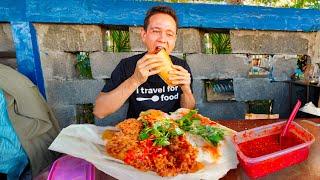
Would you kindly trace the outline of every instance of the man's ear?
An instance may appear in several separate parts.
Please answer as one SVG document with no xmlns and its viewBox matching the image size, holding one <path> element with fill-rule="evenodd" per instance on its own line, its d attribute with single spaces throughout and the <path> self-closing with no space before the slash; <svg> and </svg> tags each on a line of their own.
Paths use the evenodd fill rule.
<svg viewBox="0 0 320 180">
<path fill-rule="evenodd" d="M 141 27 L 140 35 L 143 42 L 144 44 L 145 42 L 146 36 L 146 32 L 143 27 L 142 29 Z"/>
</svg>

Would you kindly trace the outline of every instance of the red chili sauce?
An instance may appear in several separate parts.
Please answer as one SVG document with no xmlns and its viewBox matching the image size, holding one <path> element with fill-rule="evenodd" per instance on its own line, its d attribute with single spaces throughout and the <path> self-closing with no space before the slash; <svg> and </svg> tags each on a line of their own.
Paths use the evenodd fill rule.
<svg viewBox="0 0 320 180">
<path fill-rule="evenodd" d="M 280 145 L 280 134 L 276 134 L 263 137 L 255 139 L 245 142 L 239 144 L 239 147 L 242 152 L 247 156 L 251 158 L 259 157 L 265 155 L 272 153 L 291 147 L 304 143 L 304 141 L 298 137 L 293 133 L 288 131 L 285 137 L 282 140 Z"/>
</svg>

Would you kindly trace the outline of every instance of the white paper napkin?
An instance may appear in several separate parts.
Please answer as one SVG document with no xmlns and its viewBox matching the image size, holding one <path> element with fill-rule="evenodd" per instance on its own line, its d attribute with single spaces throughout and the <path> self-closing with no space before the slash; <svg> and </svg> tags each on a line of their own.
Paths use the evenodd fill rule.
<svg viewBox="0 0 320 180">
<path fill-rule="evenodd" d="M 50 146 L 49 149 L 58 152 L 68 154 L 75 157 L 81 158 L 93 164 L 98 169 L 109 175 L 122 180 L 139 180 L 146 179 L 150 180 L 157 179 L 191 180 L 192 179 L 218 179 L 222 177 L 231 169 L 237 168 L 238 161 L 235 150 L 231 141 L 231 137 L 227 137 L 221 148 L 222 156 L 218 162 L 207 166 L 196 173 L 183 174 L 173 177 L 164 177 L 159 176 L 154 172 L 143 172 L 123 163 L 123 161 L 114 158 L 105 153 L 105 149 L 104 142 L 101 138 L 101 133 L 108 127 L 100 127 L 93 125 L 78 125 L 71 125 L 68 127 L 63 129 L 54 141 Z"/>
</svg>

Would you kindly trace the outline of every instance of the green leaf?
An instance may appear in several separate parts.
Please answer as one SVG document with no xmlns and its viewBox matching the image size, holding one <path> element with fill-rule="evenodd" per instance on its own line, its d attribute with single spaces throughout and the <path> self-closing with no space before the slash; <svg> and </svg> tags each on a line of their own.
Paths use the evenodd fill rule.
<svg viewBox="0 0 320 180">
<path fill-rule="evenodd" d="M 193 117 L 194 114 L 198 112 L 196 111 L 190 111 L 190 112 L 178 120 L 177 121 L 179 128 L 180 128 L 184 131 L 188 131 L 193 134 L 201 136 L 203 138 L 209 142 L 216 146 L 220 141 L 224 139 L 224 132 L 222 129 L 210 126 L 202 125 L 200 119 L 198 118 Z"/>
<path fill-rule="evenodd" d="M 142 134 L 141 132 L 139 136 L 140 140 L 144 140 L 148 138 L 150 136 L 148 134 L 143 132 Z"/>
<path fill-rule="evenodd" d="M 76 55 L 77 64 L 76 62 L 75 67 L 77 71 L 79 74 L 80 78 L 86 78 L 91 79 L 93 78 L 92 75 L 90 63 L 89 54 L 88 52 L 78 52 Z"/>
<path fill-rule="evenodd" d="M 146 120 L 142 119 L 143 126 L 146 127 L 148 126 L 148 122 Z"/>
<path fill-rule="evenodd" d="M 223 141 L 223 135 L 219 134 L 212 134 L 209 136 L 207 136 L 207 138 L 213 145 L 217 145 L 222 139 Z"/>
<path fill-rule="evenodd" d="M 154 129 L 153 127 L 152 132 L 152 133 L 155 137 L 159 138 L 157 137 L 162 137 L 163 135 L 158 129 Z"/>
<path fill-rule="evenodd" d="M 165 146 L 170 145 L 170 143 L 168 137 L 164 136 L 164 137 L 156 139 L 155 139 L 154 143 L 157 145 L 161 146 Z"/>
<path fill-rule="evenodd" d="M 153 130 L 152 129 L 147 127 L 145 128 L 140 132 L 139 136 L 140 140 L 144 140 L 148 138 L 149 137 L 149 133 Z"/>
<path fill-rule="evenodd" d="M 129 33 L 128 31 L 120 30 L 113 30 L 111 31 L 111 35 L 113 42 L 113 51 L 116 52 L 126 52 L 130 51 L 129 37 Z"/>
<path fill-rule="evenodd" d="M 173 136 L 179 136 L 184 134 L 184 131 L 182 130 L 178 127 L 176 127 L 172 133 Z"/>
<path fill-rule="evenodd" d="M 210 40 L 211 38 L 212 46 L 212 53 L 215 54 L 230 54 L 232 52 L 231 45 L 230 36 L 229 34 L 217 33 L 210 33 L 209 36 Z"/>
</svg>

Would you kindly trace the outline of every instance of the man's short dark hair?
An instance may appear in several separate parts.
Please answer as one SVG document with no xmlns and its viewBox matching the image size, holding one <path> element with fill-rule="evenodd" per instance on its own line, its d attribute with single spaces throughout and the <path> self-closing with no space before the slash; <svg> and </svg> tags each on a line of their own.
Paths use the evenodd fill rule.
<svg viewBox="0 0 320 180">
<path fill-rule="evenodd" d="M 148 10 L 146 14 L 146 16 L 144 20 L 144 30 L 146 31 L 149 24 L 149 20 L 152 15 L 158 14 L 160 13 L 169 15 L 175 20 L 176 24 L 176 28 L 178 29 L 178 19 L 176 15 L 176 13 L 171 7 L 162 5 L 158 5 L 160 6 L 155 6 Z"/>
</svg>

